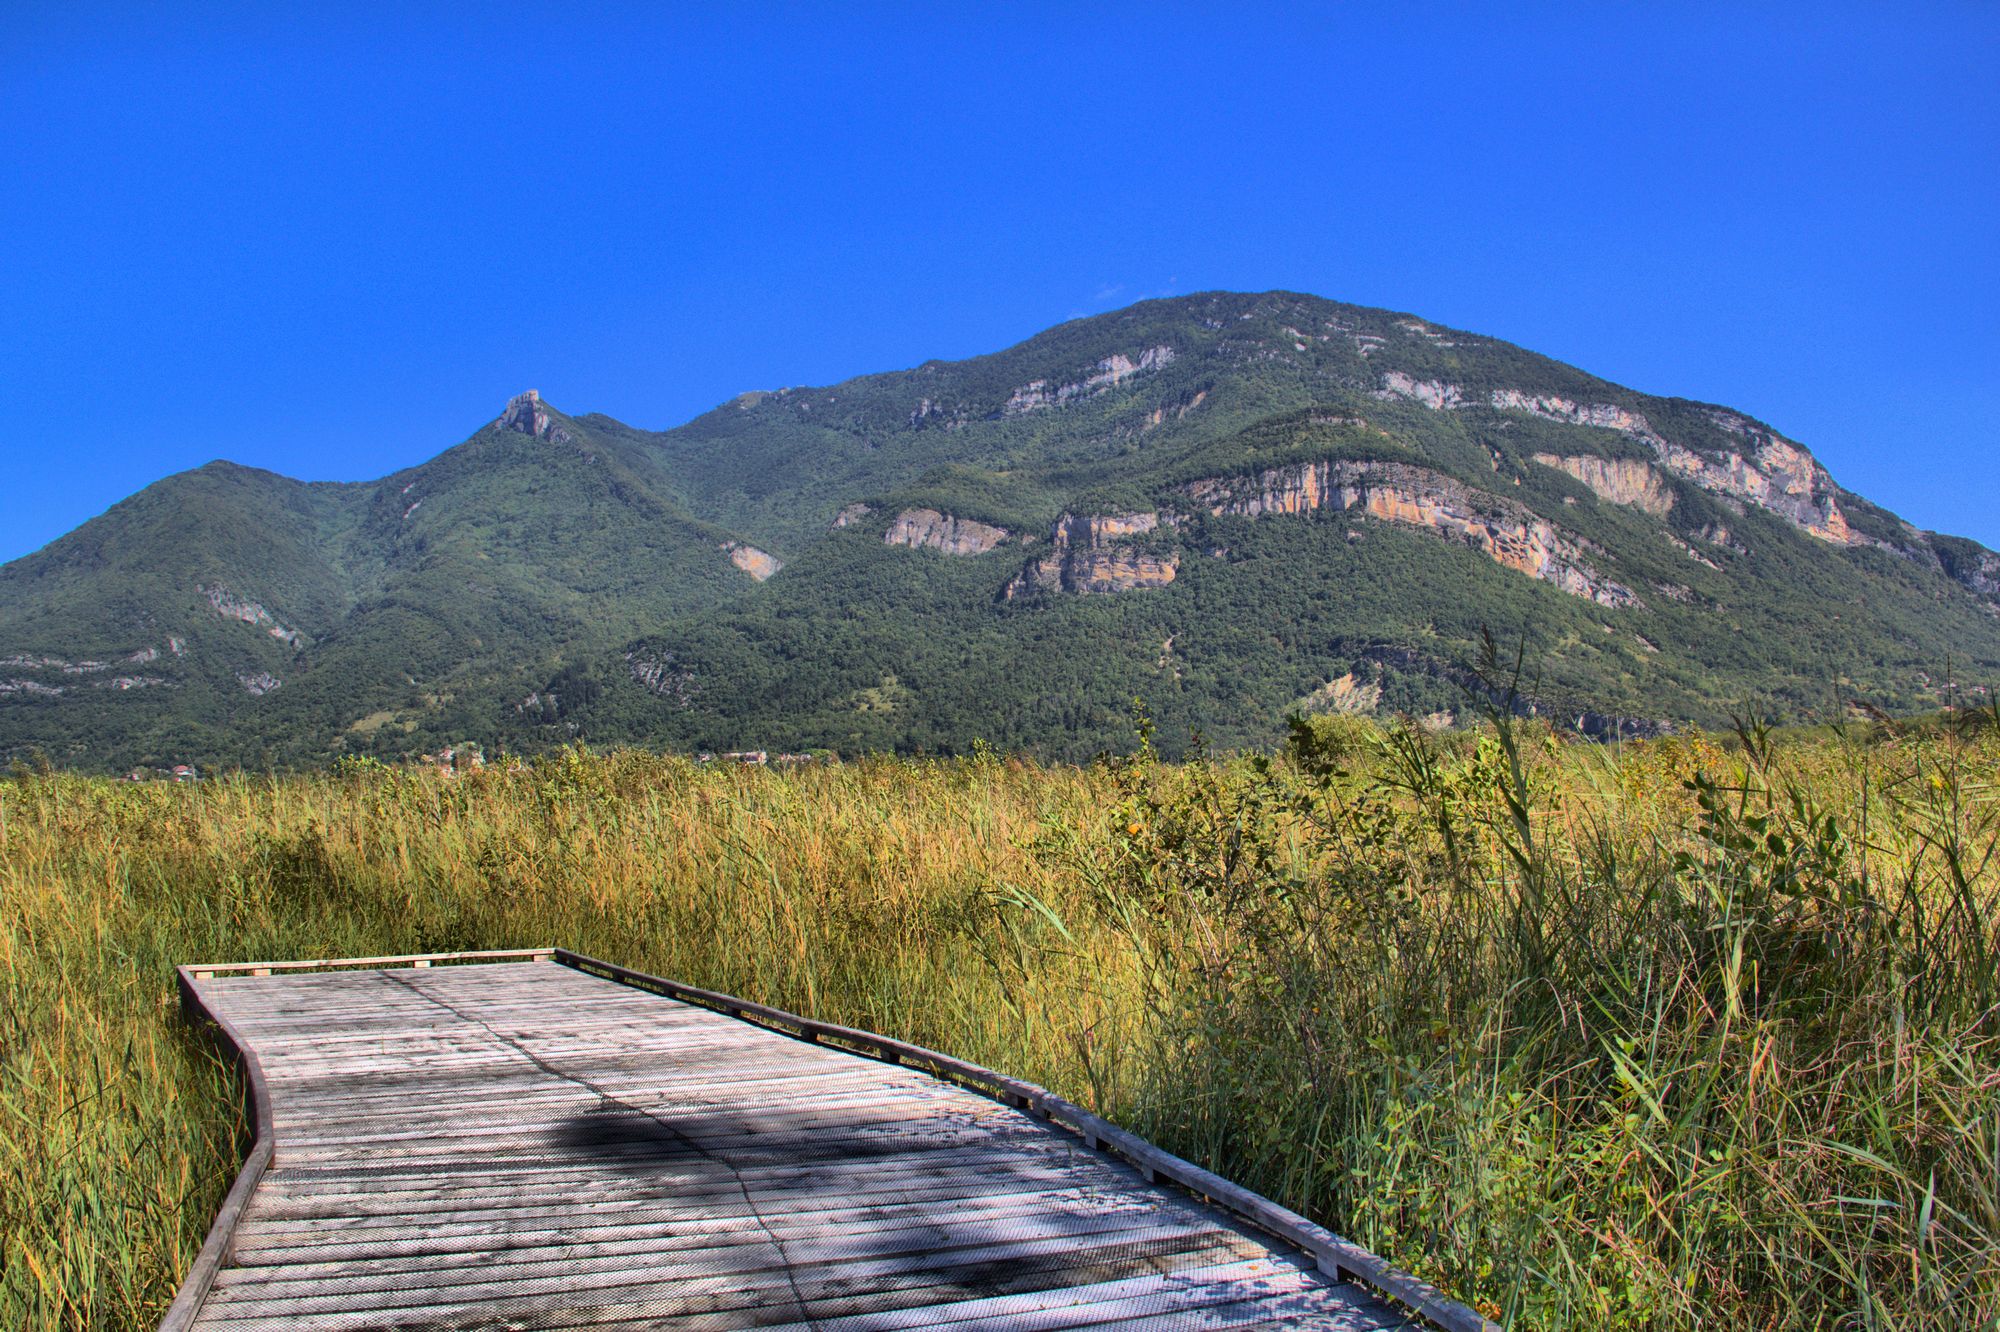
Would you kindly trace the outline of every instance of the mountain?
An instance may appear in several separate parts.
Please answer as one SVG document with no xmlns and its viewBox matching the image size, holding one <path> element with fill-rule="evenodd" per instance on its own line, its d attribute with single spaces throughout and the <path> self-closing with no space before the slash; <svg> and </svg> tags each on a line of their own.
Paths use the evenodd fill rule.
<svg viewBox="0 0 2000 1332">
<path fill-rule="evenodd" d="M 1515 346 L 1396 313 L 1279 292 L 1175 297 L 1064 324 L 1003 352 L 814 387 L 748 393 L 675 430 L 648 433 L 599 414 L 569 417 L 529 391 L 468 440 L 420 466 L 373 483 L 307 483 L 220 462 L 161 481 L 36 553 L 0 568 L 0 754 L 102 768 L 175 763 L 312 764 L 349 752 L 398 757 L 461 742 L 526 750 L 577 739 L 713 749 L 964 750 L 975 738 L 1070 758 L 1128 742 L 1132 700 L 1145 699 L 1171 749 L 1199 730 L 1217 745 L 1269 743 L 1293 711 L 1463 711 L 1483 630 L 1525 651 L 1534 705 L 1596 734 L 1641 733 L 1749 709 L 1795 718 L 1855 700 L 1894 710 L 1935 706 L 1953 680 L 1985 681 L 2000 664 L 2000 557 L 1971 541 L 1923 531 L 1837 485 L 1805 447 L 1741 411 L 1634 392 Z"/>
</svg>

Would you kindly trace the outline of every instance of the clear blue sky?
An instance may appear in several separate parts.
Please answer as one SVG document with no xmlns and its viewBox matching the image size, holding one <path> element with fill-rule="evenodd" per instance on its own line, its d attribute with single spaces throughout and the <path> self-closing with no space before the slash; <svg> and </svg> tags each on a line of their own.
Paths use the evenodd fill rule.
<svg viewBox="0 0 2000 1332">
<path fill-rule="evenodd" d="M 1392 308 L 1509 339 L 1644 390 L 1720 401 L 1759 415 L 1816 450 L 1841 481 L 1920 524 L 2000 543 L 2000 320 L 2000 4 L 1624 6 L 857 6 L 249 6 L 13 4 L 0 28 L 0 560 L 24 554 L 155 478 L 220 456 L 313 479 L 371 478 L 448 448 L 531 385 L 561 407 L 666 428 L 744 389 L 809 383 L 997 349 L 1065 318 L 1168 292 L 1283 287 Z"/>
</svg>

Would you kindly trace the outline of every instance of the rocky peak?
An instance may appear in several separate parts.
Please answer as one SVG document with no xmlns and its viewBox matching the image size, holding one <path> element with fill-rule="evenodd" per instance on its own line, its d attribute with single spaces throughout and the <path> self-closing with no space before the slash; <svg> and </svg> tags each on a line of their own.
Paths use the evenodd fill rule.
<svg viewBox="0 0 2000 1332">
<path fill-rule="evenodd" d="M 538 390 L 530 389 L 511 398 L 495 424 L 501 429 L 525 434 L 557 443 L 568 443 L 573 438 L 564 427 L 556 422 L 548 408 L 541 402 Z"/>
</svg>

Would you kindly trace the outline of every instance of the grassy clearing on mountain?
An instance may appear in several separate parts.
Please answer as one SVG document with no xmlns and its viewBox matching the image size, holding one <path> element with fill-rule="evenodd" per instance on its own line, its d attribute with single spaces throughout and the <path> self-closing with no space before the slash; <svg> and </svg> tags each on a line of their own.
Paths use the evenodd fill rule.
<svg viewBox="0 0 2000 1332">
<path fill-rule="evenodd" d="M 579 750 L 452 779 L 355 763 L 330 776 L 139 786 L 27 772 L 0 786 L 0 1323 L 19 1328 L 148 1327 L 196 1249 L 243 1146 L 229 1071 L 175 1020 L 169 972 L 177 961 L 562 944 L 735 993 L 925 1042 L 1045 1083 L 1313 1215 L 1523 1328 L 1994 1327 L 2000 1318 L 1999 807 L 2000 736 L 1941 728 L 1723 746 L 1694 737 L 1602 749 L 1509 729 L 1445 737 L 1331 717 L 1300 733 L 1285 759 L 1158 763 L 1148 754 L 1080 770 L 993 759 L 749 770 Z"/>
</svg>

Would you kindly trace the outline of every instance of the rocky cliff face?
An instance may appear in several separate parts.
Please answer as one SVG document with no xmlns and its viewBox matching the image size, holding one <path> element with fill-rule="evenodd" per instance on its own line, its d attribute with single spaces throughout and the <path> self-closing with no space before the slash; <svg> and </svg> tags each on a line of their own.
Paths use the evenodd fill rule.
<svg viewBox="0 0 2000 1332">
<path fill-rule="evenodd" d="M 1384 373 L 1382 387 L 1375 396 L 1385 399 L 1407 398 L 1435 410 L 1446 410 L 1464 406 L 1464 401 L 1459 387 L 1434 380 L 1419 381 L 1399 370 Z"/>
<path fill-rule="evenodd" d="M 1641 438 L 1658 447 L 1660 440 L 1642 415 L 1612 404 L 1579 404 L 1558 396 L 1529 394 L 1515 389 L 1495 390 L 1490 396 L 1490 405 L 1497 410 L 1521 411 L 1550 420 L 1614 430 Z"/>
<path fill-rule="evenodd" d="M 31 676 L 0 679 L 0 694 L 54 700 L 87 689 L 107 689 L 121 692 L 158 686 L 175 686 L 179 681 L 158 675 L 130 674 L 109 674 L 119 668 L 147 666 L 162 659 L 161 649 L 149 646 L 113 660 L 70 660 L 45 654 L 14 653 L 0 658 L 0 668 L 31 672 Z M 184 640 L 172 636 L 167 641 L 173 657 L 185 655 Z M 58 683 L 47 677 L 68 677 Z"/>
<path fill-rule="evenodd" d="M 2000 555 L 1970 542 L 1951 538 L 1934 538 L 1931 542 L 1943 571 L 1966 588 L 1990 600 L 2000 600 Z"/>
<path fill-rule="evenodd" d="M 1664 438 L 1641 413 L 1615 404 L 1578 402 L 1557 395 L 1502 388 L 1491 392 L 1484 405 L 1575 425 L 1614 430 L 1645 443 L 1666 469 L 1709 491 L 1771 511 L 1811 535 L 1837 545 L 1867 544 L 1868 539 L 1854 532 L 1841 511 L 1832 478 L 1805 449 L 1726 411 L 1708 413 L 1718 427 L 1743 439 L 1745 448 L 1711 457 Z M 1438 381 L 1418 381 L 1398 371 L 1384 373 L 1377 398 L 1408 398 L 1440 412 L 1470 405 L 1460 387 Z M 1600 477 L 1627 494 L 1633 477 L 1618 478 L 1606 473 Z M 1598 484 L 1567 466 L 1572 459 L 1554 462 L 1596 489 Z M 1639 504 L 1638 499 L 1613 501 Z"/>
<path fill-rule="evenodd" d="M 1270 469 L 1251 476 L 1203 479 L 1183 488 L 1187 497 L 1217 515 L 1231 514 L 1255 518 L 1277 514 L 1300 514 L 1323 508 L 1359 511 L 1381 520 L 1425 529 L 1475 548 L 1501 564 L 1608 607 L 1641 606 L 1632 590 L 1598 573 L 1588 561 L 1588 545 L 1510 500 L 1476 490 L 1442 474 L 1403 464 L 1327 461 Z"/>
<path fill-rule="evenodd" d="M 1106 391 L 1137 375 L 1160 368 L 1172 362 L 1177 354 L 1172 347 L 1162 345 L 1146 349 L 1135 358 L 1117 353 L 1098 362 L 1094 372 L 1080 381 L 1054 386 L 1046 379 L 1037 379 L 1016 388 L 1002 408 L 1002 416 L 1011 416 L 1049 408 Z"/>
<path fill-rule="evenodd" d="M 283 681 L 269 672 L 255 672 L 239 673 L 236 678 L 239 684 L 253 697 L 260 697 L 279 689 Z"/>
<path fill-rule="evenodd" d="M 1106 593 L 1164 586 L 1174 581 L 1180 565 L 1178 553 L 1147 551 L 1130 540 L 1157 529 L 1163 520 L 1157 512 L 1112 515 L 1063 516 L 1053 527 L 1049 554 L 1030 562 L 1003 588 L 1002 599 L 1011 600 L 1064 592 L 1080 594 Z"/>
<path fill-rule="evenodd" d="M 1012 535 L 1006 529 L 924 508 L 902 510 L 896 515 L 884 537 L 884 544 L 931 549 L 952 555 L 976 555 L 991 550 Z"/>
<path fill-rule="evenodd" d="M 1371 714 L 1380 704 L 1383 691 L 1379 683 L 1361 681 L 1350 671 L 1327 682 L 1298 701 L 1299 711 L 1308 714 L 1359 716 Z"/>
<path fill-rule="evenodd" d="M 1838 504 L 1830 476 L 1803 448 L 1768 434 L 1754 445 L 1749 456 L 1733 450 L 1716 460 L 1662 440 L 1660 451 L 1663 465 L 1705 489 L 1771 511 L 1811 535 L 1837 545 L 1864 544 L 1866 539 L 1851 530 Z"/>
<path fill-rule="evenodd" d="M 1857 544 L 1865 539 L 1852 532 L 1839 506 L 1831 477 L 1806 450 L 1730 413 L 1709 413 L 1719 427 L 1745 440 L 1747 451 L 1729 451 L 1717 459 L 1662 438 L 1642 414 L 1611 404 L 1580 404 L 1554 395 L 1531 395 L 1515 390 L 1498 390 L 1490 396 L 1495 409 L 1523 411 L 1543 418 L 1618 431 L 1647 443 L 1667 469 L 1709 491 L 1768 509 L 1813 536 L 1837 545 Z"/>
<path fill-rule="evenodd" d="M 222 617 L 241 621 L 264 630 L 273 638 L 295 647 L 302 645 L 303 636 L 297 631 L 284 626 L 260 603 L 239 597 L 220 585 L 196 587 L 212 608 Z"/>
<path fill-rule="evenodd" d="M 674 652 L 658 650 L 636 650 L 624 654 L 629 676 L 648 692 L 683 709 L 691 706 L 699 690 L 692 672 L 683 665 Z M 556 706 L 557 700 L 551 695 L 550 703 Z"/>
<path fill-rule="evenodd" d="M 1561 456 L 1538 452 L 1533 457 L 1535 462 L 1567 473 L 1606 501 L 1637 508 L 1656 517 L 1665 515 L 1675 503 L 1672 488 L 1652 466 L 1634 459 L 1609 459 L 1594 455 Z"/>
<path fill-rule="evenodd" d="M 530 389 L 510 399 L 502 413 L 495 423 L 499 428 L 549 440 L 561 444 L 573 442 L 569 431 L 556 422 L 547 408 L 540 400 L 538 390 Z"/>
</svg>

